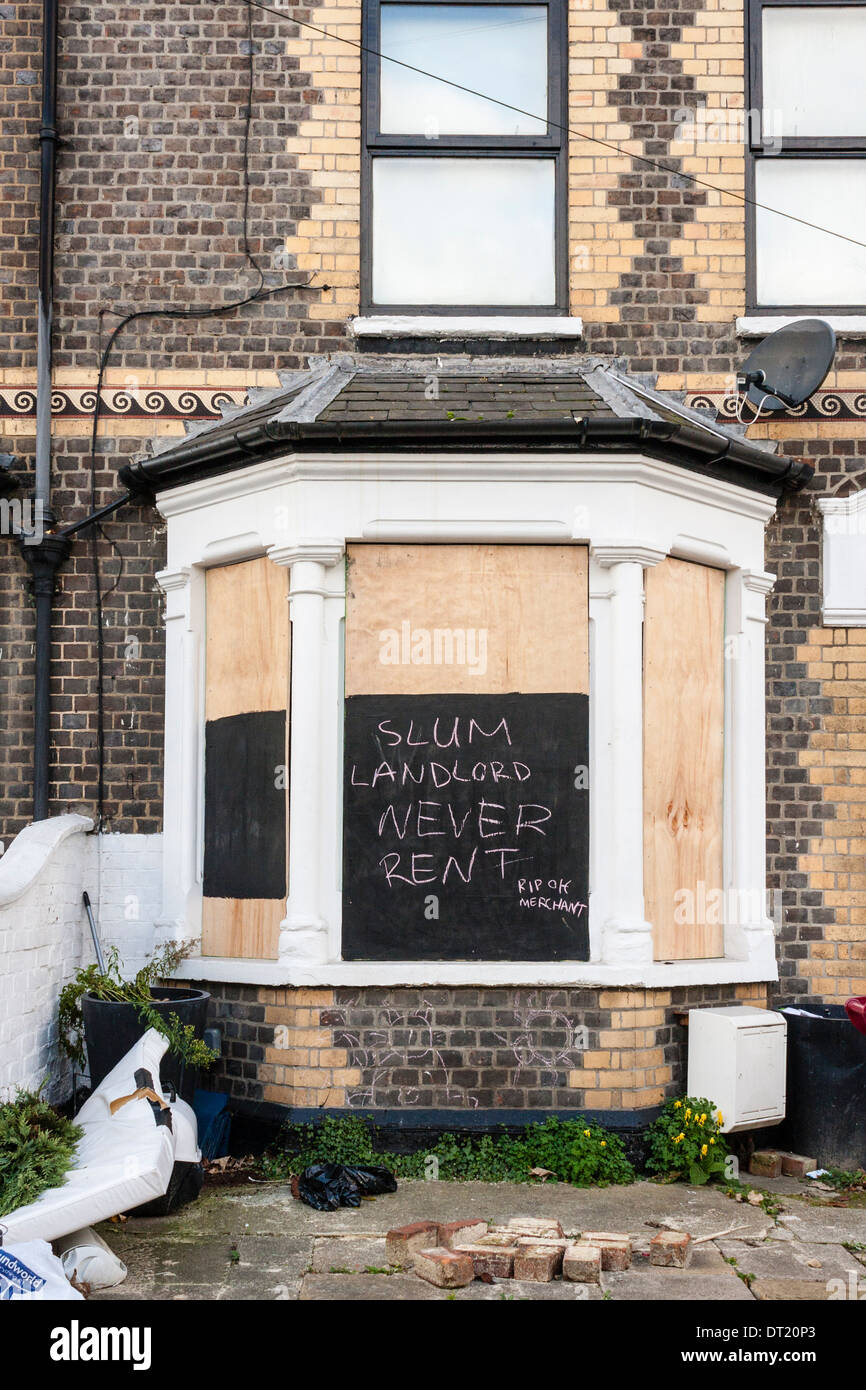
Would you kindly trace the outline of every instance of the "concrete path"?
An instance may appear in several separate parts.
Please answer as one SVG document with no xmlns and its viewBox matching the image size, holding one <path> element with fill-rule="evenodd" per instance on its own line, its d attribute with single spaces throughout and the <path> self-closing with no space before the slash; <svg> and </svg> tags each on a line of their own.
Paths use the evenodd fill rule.
<svg viewBox="0 0 866 1390">
<path fill-rule="evenodd" d="M 575 1189 L 562 1184 L 534 1185 L 401 1181 L 397 1193 L 363 1202 L 360 1208 L 320 1214 L 292 1199 L 288 1184 L 262 1184 L 212 1190 L 172 1217 L 152 1219 L 130 1217 L 124 1224 L 104 1223 L 99 1231 L 128 1268 L 128 1279 L 116 1289 L 92 1295 L 94 1300 L 489 1300 L 703 1300 L 707 1301 L 820 1300 L 866 1296 L 866 1210 L 811 1206 L 801 1185 L 785 1179 L 760 1184 L 782 1203 L 774 1220 L 759 1207 L 733 1201 L 720 1190 L 643 1182 L 625 1188 Z M 479 1282 L 456 1292 L 439 1291 L 410 1273 L 389 1271 L 384 1238 L 388 1229 L 423 1219 L 445 1221 L 479 1216 L 498 1223 L 519 1215 L 556 1217 L 569 1236 L 594 1229 L 631 1234 L 635 1248 L 630 1271 L 603 1274 L 600 1287 L 557 1282 L 540 1285 L 505 1280 L 489 1285 Z M 717 1237 L 696 1247 L 688 1270 L 661 1269 L 648 1265 L 648 1244 L 659 1228 Z"/>
</svg>

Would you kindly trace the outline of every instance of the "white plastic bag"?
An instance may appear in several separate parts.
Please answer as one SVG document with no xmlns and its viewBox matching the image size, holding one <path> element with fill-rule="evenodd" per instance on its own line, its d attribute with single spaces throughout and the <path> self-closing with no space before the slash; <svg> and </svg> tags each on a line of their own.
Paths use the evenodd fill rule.
<svg viewBox="0 0 866 1390">
<path fill-rule="evenodd" d="M 63 1269 L 68 1279 L 74 1278 L 78 1284 L 86 1284 L 91 1291 L 118 1286 L 127 1276 L 127 1267 L 112 1251 L 99 1234 L 90 1228 L 85 1228 L 61 1238 L 53 1243 L 55 1252 L 60 1257 Z"/>
<path fill-rule="evenodd" d="M 64 1274 L 61 1260 L 54 1255 L 47 1241 L 39 1239 L 0 1247 L 0 1301 L 52 1301 L 81 1300 L 84 1296 L 72 1287 Z"/>
</svg>

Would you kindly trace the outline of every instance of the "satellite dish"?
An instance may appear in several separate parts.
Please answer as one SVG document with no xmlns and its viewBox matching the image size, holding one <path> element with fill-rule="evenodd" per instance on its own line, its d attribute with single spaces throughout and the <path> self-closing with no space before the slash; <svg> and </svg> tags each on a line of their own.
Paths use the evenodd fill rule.
<svg viewBox="0 0 866 1390">
<path fill-rule="evenodd" d="M 808 400 L 823 382 L 833 362 L 836 344 L 835 333 L 826 321 L 814 318 L 799 320 L 768 335 L 753 351 L 737 374 L 737 388 L 756 410 L 776 411 L 797 406 Z"/>
</svg>

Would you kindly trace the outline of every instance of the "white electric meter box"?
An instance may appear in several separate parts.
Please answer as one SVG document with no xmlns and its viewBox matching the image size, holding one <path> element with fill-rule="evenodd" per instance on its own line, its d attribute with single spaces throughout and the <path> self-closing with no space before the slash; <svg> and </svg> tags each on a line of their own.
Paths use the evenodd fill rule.
<svg viewBox="0 0 866 1390">
<path fill-rule="evenodd" d="M 784 1119 L 786 1103 L 786 1020 L 781 1013 L 747 1006 L 689 1010 L 688 1039 L 688 1095 L 707 1099 L 723 1113 L 722 1131 L 727 1133 L 771 1126 Z"/>
</svg>

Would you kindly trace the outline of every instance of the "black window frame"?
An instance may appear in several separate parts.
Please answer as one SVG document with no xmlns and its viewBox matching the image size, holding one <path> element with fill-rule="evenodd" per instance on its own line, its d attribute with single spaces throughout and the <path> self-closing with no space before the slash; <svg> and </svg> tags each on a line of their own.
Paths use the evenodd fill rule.
<svg viewBox="0 0 866 1390">
<path fill-rule="evenodd" d="M 560 316 L 568 314 L 568 174 L 567 109 L 568 89 L 567 0 L 391 0 L 391 3 L 453 5 L 484 4 L 515 7 L 530 4 L 544 4 L 548 13 L 548 127 L 546 135 L 441 135 L 432 140 L 423 134 L 409 135 L 382 134 L 379 127 L 381 48 L 381 6 L 389 0 L 363 0 L 362 128 L 361 133 L 361 314 L 468 316 Z M 372 297 L 373 245 L 372 166 L 374 158 L 407 157 L 537 158 L 546 155 L 554 164 L 554 237 L 555 303 L 547 304 L 400 304 L 375 302 Z"/>
<path fill-rule="evenodd" d="M 866 10 L 866 0 L 747 0 L 747 27 L 748 39 L 746 61 L 748 96 L 746 178 L 746 313 L 763 316 L 800 314 L 815 315 L 861 315 L 866 313 L 866 305 L 851 303 L 841 305 L 819 304 L 793 304 L 771 305 L 759 303 L 757 293 L 757 162 L 762 159 L 866 159 L 866 136 L 826 137 L 780 137 L 774 140 L 775 149 L 768 149 L 763 143 L 763 82 L 762 78 L 763 38 L 763 11 L 772 8 L 857 8 Z"/>
</svg>

